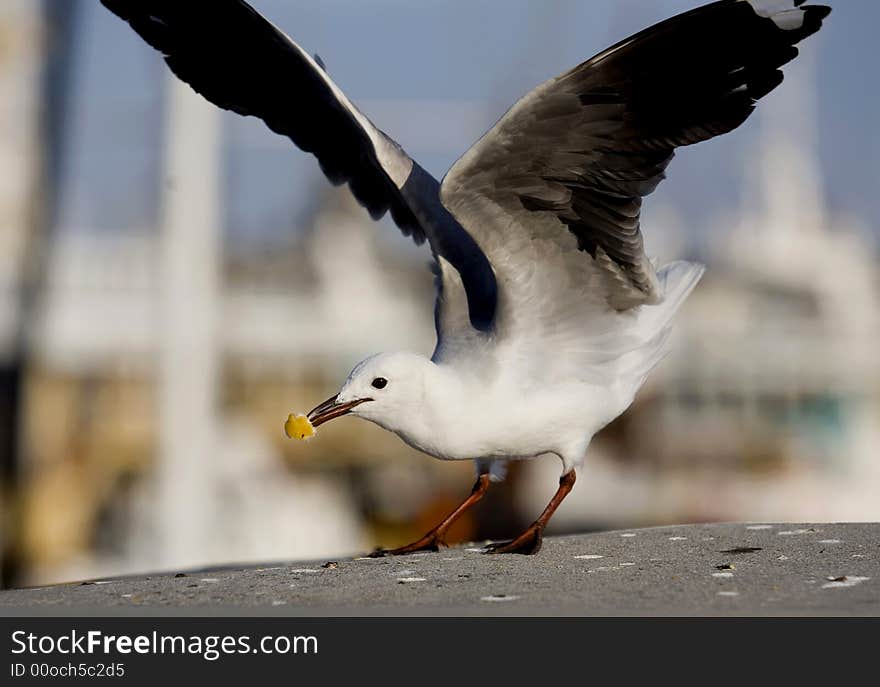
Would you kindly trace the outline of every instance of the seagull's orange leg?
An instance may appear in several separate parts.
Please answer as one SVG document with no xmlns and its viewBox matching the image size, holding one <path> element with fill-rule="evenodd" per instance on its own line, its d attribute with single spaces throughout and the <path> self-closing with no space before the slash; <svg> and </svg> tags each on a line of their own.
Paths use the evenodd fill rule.
<svg viewBox="0 0 880 687">
<path fill-rule="evenodd" d="M 538 519 L 516 538 L 509 542 L 490 545 L 485 552 L 492 554 L 504 553 L 517 553 L 527 555 L 537 554 L 542 545 L 543 532 L 550 519 L 558 507 L 574 486 L 576 479 L 575 471 L 571 470 L 560 478 L 559 487 L 551 500 Z"/>
<path fill-rule="evenodd" d="M 438 551 L 441 546 L 446 546 L 444 539 L 448 529 L 464 512 L 483 498 L 490 485 L 490 478 L 488 472 L 479 475 L 470 495 L 448 516 L 437 526 L 418 540 L 408 545 L 390 550 L 377 549 L 369 556 L 374 557 L 381 557 L 387 555 L 400 555 L 423 551 Z"/>
</svg>

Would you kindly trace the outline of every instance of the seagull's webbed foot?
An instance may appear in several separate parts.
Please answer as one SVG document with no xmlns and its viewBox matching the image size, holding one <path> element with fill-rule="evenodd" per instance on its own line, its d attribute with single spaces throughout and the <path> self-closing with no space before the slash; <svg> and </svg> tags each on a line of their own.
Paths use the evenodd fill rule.
<svg viewBox="0 0 880 687">
<path fill-rule="evenodd" d="M 520 535 L 512 541 L 489 545 L 484 552 L 488 554 L 516 553 L 526 555 L 533 555 L 539 552 L 542 546 L 543 532 L 550 519 L 557 508 L 574 486 L 576 478 L 574 470 L 570 470 L 560 478 L 558 489 L 549 503 L 537 520 Z"/>
<path fill-rule="evenodd" d="M 503 554 L 512 553 L 526 555 L 533 555 L 538 553 L 541 549 L 543 537 L 543 528 L 538 523 L 534 523 L 519 536 L 512 541 L 489 544 L 483 552 L 487 554 Z"/>
<path fill-rule="evenodd" d="M 488 472 L 480 472 L 470 495 L 448 516 L 436 527 L 426 534 L 420 539 L 408 545 L 391 550 L 377 549 L 371 553 L 368 557 L 378 558 L 386 556 L 403 555 L 426 551 L 438 552 L 442 546 L 446 548 L 445 535 L 452 524 L 468 509 L 478 502 L 485 494 L 490 484 L 490 477 Z"/>
<path fill-rule="evenodd" d="M 384 549 L 378 548 L 368 555 L 371 558 L 379 558 L 387 556 L 391 556 L 404 555 L 427 551 L 434 552 L 439 551 L 441 547 L 446 547 L 447 545 L 441 536 L 433 532 L 426 535 L 417 541 L 402 547 L 391 549 Z"/>
</svg>

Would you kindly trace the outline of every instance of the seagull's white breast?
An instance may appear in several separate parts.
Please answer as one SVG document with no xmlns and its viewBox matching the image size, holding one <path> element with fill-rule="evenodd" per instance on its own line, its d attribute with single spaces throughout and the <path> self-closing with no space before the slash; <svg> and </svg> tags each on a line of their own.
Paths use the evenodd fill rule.
<svg viewBox="0 0 880 687">
<path fill-rule="evenodd" d="M 445 383 L 431 385 L 426 390 L 422 422 L 404 423 L 401 427 L 391 428 L 407 443 L 419 450 L 441 459 L 460 460 L 487 458 L 518 459 L 553 453 L 579 461 L 594 434 L 629 405 L 633 394 L 620 394 L 617 389 L 580 383 L 565 383 L 545 386 L 504 383 L 488 384 L 451 368 Z"/>
</svg>

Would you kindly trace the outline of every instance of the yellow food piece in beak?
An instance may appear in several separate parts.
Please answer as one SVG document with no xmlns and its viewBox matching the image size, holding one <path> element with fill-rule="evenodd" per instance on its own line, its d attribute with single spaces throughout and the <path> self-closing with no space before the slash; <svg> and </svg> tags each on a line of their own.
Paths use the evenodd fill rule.
<svg viewBox="0 0 880 687">
<path fill-rule="evenodd" d="M 314 427 L 306 416 L 301 414 L 296 415 L 290 414 L 284 425 L 284 430 L 287 437 L 292 439 L 303 440 L 311 437 L 315 435 L 316 431 Z"/>
</svg>

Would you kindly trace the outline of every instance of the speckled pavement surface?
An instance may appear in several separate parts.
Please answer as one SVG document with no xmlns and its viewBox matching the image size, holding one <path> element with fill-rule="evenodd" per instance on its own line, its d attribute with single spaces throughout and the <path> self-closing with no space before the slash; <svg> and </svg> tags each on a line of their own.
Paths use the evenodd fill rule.
<svg viewBox="0 0 880 687">
<path fill-rule="evenodd" d="M 483 555 L 474 544 L 432 553 L 381 559 L 344 559 L 132 577 L 0 592 L 0 614 L 86 612 L 94 614 L 242 612 L 312 615 L 880 615 L 880 524 L 721 524 L 668 527 L 548 538 L 539 556 Z"/>
</svg>

